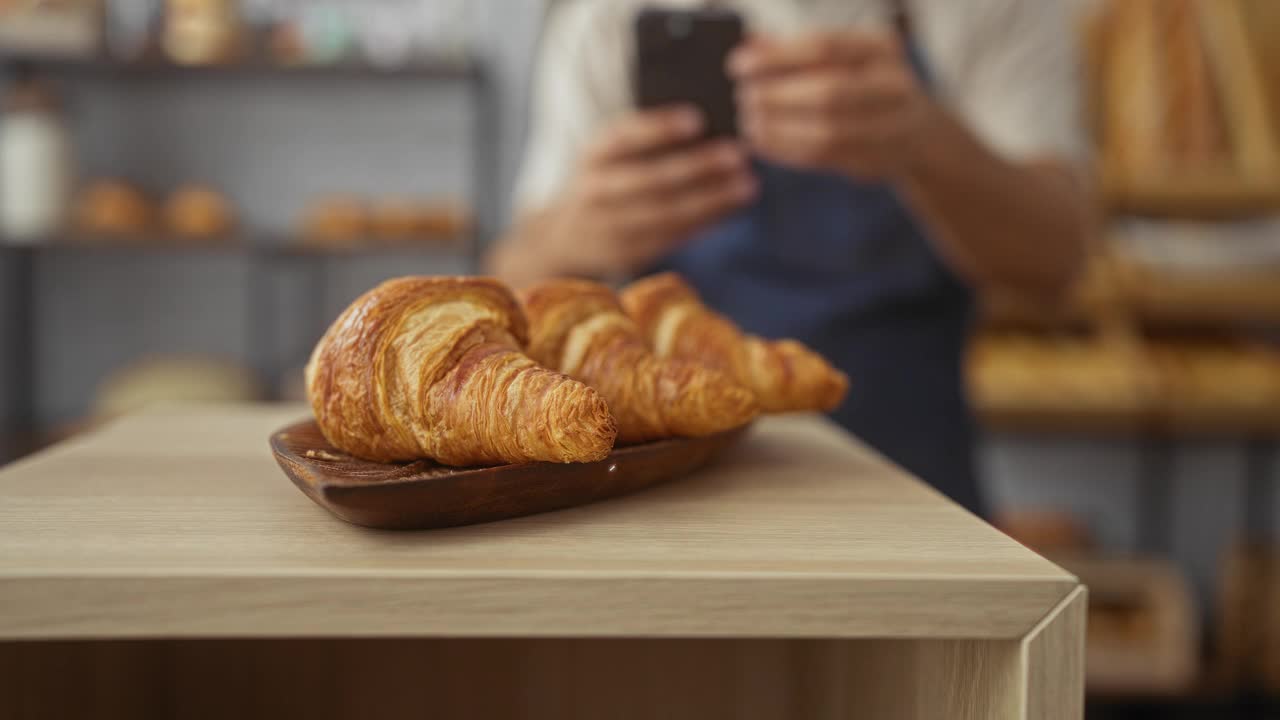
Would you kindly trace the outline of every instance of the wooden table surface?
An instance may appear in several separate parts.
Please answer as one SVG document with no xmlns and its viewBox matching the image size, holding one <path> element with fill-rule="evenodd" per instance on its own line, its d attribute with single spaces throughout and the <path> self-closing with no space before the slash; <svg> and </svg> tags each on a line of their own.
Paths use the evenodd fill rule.
<svg viewBox="0 0 1280 720">
<path fill-rule="evenodd" d="M 266 442 L 270 432 L 307 414 L 299 405 L 214 408 L 162 408 L 123 420 L 0 470 L 0 639 L 196 637 L 538 637 L 1021 638 L 1077 588 L 1077 580 L 893 467 L 823 419 L 807 416 L 766 419 L 720 463 L 691 477 L 618 500 L 499 523 L 438 531 L 398 532 L 364 530 L 333 518 L 294 488 L 273 461 Z"/>
</svg>

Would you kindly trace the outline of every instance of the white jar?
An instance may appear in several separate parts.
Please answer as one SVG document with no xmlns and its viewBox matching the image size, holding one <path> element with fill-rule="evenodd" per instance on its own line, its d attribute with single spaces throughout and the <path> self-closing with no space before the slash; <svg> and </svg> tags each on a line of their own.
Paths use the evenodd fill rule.
<svg viewBox="0 0 1280 720">
<path fill-rule="evenodd" d="M 62 227 L 69 203 L 72 180 L 70 140 L 53 95 L 36 80 L 23 79 L 16 82 L 6 98 L 4 115 L 0 119 L 0 233 L 10 242 L 30 243 L 50 236 Z"/>
</svg>

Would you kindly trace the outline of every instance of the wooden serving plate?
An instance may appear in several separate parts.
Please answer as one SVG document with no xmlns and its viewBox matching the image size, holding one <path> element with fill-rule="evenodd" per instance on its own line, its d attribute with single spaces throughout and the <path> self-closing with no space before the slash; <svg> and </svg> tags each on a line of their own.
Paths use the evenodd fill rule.
<svg viewBox="0 0 1280 720">
<path fill-rule="evenodd" d="M 277 462 L 298 488 L 329 512 L 353 524 L 382 529 L 433 529 L 480 523 L 571 507 L 630 493 L 686 474 L 706 464 L 741 437 L 748 426 L 703 438 L 671 439 L 615 449 L 604 461 L 572 464 L 534 463 L 477 468 L 452 468 L 424 460 L 405 464 L 384 464 L 358 460 L 334 448 L 325 440 L 313 419 L 287 427 L 271 435 L 270 444 Z"/>
</svg>

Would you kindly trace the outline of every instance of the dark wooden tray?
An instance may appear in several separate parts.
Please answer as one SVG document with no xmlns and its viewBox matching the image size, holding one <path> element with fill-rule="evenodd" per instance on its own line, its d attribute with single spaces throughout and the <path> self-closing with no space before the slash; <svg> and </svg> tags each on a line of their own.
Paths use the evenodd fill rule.
<svg viewBox="0 0 1280 720">
<path fill-rule="evenodd" d="M 305 421 L 274 432 L 269 442 L 277 462 L 298 488 L 318 504 L 343 520 L 362 526 L 389 529 L 431 529 L 481 523 L 571 507 L 630 493 L 686 474 L 708 463 L 745 433 L 746 426 L 705 438 L 672 439 L 615 449 L 607 459 L 598 462 L 573 464 L 533 463 L 480 468 L 452 468 L 425 461 L 402 464 L 381 464 L 356 459 L 332 447 L 323 437 L 314 421 Z"/>
</svg>

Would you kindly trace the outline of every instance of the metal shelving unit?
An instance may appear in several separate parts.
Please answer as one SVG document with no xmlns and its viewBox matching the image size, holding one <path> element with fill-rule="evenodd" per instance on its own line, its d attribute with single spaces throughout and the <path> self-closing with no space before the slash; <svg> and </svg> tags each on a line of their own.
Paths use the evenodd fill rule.
<svg viewBox="0 0 1280 720">
<path fill-rule="evenodd" d="M 413 83 L 462 83 L 468 87 L 470 176 L 471 233 L 450 243 L 412 244 L 371 243 L 349 247 L 326 248 L 304 245 L 293 238 L 246 230 L 237 234 L 234 242 L 182 243 L 140 242 L 78 243 L 61 236 L 39 243 L 22 245 L 0 241 L 0 310 L 11 329 L 11 337 L 0 339 L 0 347 L 11 347 L 7 376 L 2 378 L 11 406 L 8 428 L 0 423 L 0 464 L 21 455 L 38 435 L 38 372 L 35 351 L 38 334 L 38 290 L 35 278 L 39 261 L 47 255 L 67 253 L 139 254 L 144 253 L 221 253 L 242 255 L 248 263 L 247 292 L 252 310 L 245 319 L 251 366 L 271 389 L 278 388 L 282 368 L 276 367 L 273 352 L 276 338 L 273 275 L 283 266 L 306 268 L 309 306 L 317 309 L 314 316 L 300 320 L 319 333 L 330 319 L 323 317 L 327 272 L 332 259 L 391 254 L 447 255 L 469 270 L 476 270 L 485 241 L 497 231 L 500 209 L 497 198 L 497 102 L 495 86 L 483 61 L 475 57 L 420 61 L 395 68 L 345 62 L 326 65 L 283 65 L 254 57 L 228 64 L 191 66 L 176 64 L 154 56 L 132 61 L 119 61 L 101 57 L 69 59 L 0 52 L 0 78 L 19 66 L 69 76 L 92 76 L 109 80 L 141 76 L 187 81 L 205 77 L 284 77 L 292 79 L 401 80 Z"/>
<path fill-rule="evenodd" d="M 345 75 L 355 77 L 387 77 L 438 80 L 466 80 L 483 73 L 482 63 L 471 57 L 446 57 L 415 61 L 401 65 L 387 66 L 351 61 L 286 64 L 254 56 L 226 62 L 203 64 L 185 64 L 174 62 L 157 53 L 149 53 L 140 58 L 121 60 L 105 56 L 69 57 L 0 51 L 0 65 L 22 65 L 44 69 L 95 75 L 178 74 L 187 76 L 249 74 L 258 76 L 269 73 L 300 77 L 309 76 L 328 78 Z"/>
</svg>

